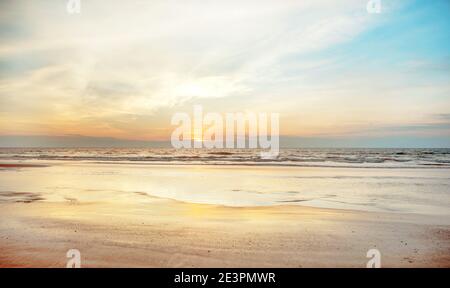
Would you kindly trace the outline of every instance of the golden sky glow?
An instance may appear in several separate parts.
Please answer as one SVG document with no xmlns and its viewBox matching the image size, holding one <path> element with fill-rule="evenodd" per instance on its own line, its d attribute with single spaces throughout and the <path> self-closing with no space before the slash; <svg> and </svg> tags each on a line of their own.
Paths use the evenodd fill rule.
<svg viewBox="0 0 450 288">
<path fill-rule="evenodd" d="M 2 25 L 0 36 L 0 135 L 79 135 L 148 140 L 167 140 L 172 130 L 170 119 L 174 112 L 191 112 L 193 104 L 203 105 L 205 112 L 280 112 L 280 130 L 282 135 L 294 136 L 397 135 L 449 135 L 449 78 L 448 35 L 423 40 L 443 49 L 434 51 L 419 50 L 423 35 L 416 31 L 433 28 L 435 32 L 448 31 L 448 24 L 442 24 L 438 18 L 428 26 L 410 26 L 404 15 L 409 1 L 384 1 L 383 14 L 367 14 L 365 1 L 358 0 L 340 1 L 179 1 L 82 1 L 81 14 L 69 15 L 62 1 L 2 1 L 0 19 Z M 401 42 L 407 40 L 418 49 L 405 53 Z"/>
</svg>

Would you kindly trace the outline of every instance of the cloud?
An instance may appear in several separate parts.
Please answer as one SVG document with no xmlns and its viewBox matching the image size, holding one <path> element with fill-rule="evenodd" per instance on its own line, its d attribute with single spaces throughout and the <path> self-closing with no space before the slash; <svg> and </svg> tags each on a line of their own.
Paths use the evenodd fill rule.
<svg viewBox="0 0 450 288">
<path fill-rule="evenodd" d="M 113 1 L 109 0 L 83 1 L 82 13 L 78 15 L 68 15 L 61 1 L 52 0 L 43 2 L 17 1 L 2 1 L 8 12 L 2 12 L 0 21 L 7 24 L 1 32 L 0 63 L 5 63 L 0 70 L 3 76 L 0 82 L 0 98 L 3 105 L 0 117 L 18 121 L 23 124 L 10 126 L 8 130 L 27 129 L 25 122 L 34 118 L 43 124 L 40 129 L 50 129 L 63 126 L 50 123 L 56 119 L 60 122 L 74 123 L 80 119 L 98 119 L 98 124 L 117 116 L 116 122 L 127 115 L 150 115 L 165 107 L 175 107 L 194 99 L 209 99 L 229 97 L 247 97 L 271 83 L 280 81 L 286 76 L 280 66 L 286 56 L 320 50 L 331 45 L 350 40 L 363 31 L 368 23 L 367 15 L 358 0 L 345 5 L 331 4 L 327 1 L 207 1 Z M 35 123 L 29 123 L 29 128 L 34 129 Z"/>
<path fill-rule="evenodd" d="M 0 119 L 3 133 L 58 135 L 68 133 L 136 138 L 161 136 L 159 131 L 170 128 L 168 115 L 193 103 L 204 104 L 217 111 L 242 110 L 281 112 L 283 129 L 289 135 L 302 134 L 344 133 L 376 125 L 413 124 L 415 117 L 448 111 L 448 84 L 431 81 L 421 73 L 409 74 L 403 72 L 435 69 L 440 76 L 448 72 L 446 66 L 435 66 L 435 62 L 427 60 L 406 61 L 392 69 L 384 67 L 376 71 L 370 70 L 369 56 L 340 50 L 383 23 L 390 23 L 389 13 L 375 16 L 366 13 L 366 1 L 351 0 L 344 3 L 321 0 L 296 1 L 141 1 L 97 0 L 83 1 L 81 15 L 68 15 L 65 9 L 65 1 L 58 0 L 38 1 L 1 1 L 0 23 L 4 24 L 0 31 Z M 388 47 L 390 39 L 383 39 Z"/>
<path fill-rule="evenodd" d="M 0 147 L 78 147 L 125 147 L 129 148 L 136 147 L 170 147 L 170 143 L 166 141 L 149 141 L 127 140 L 108 137 L 91 137 L 80 135 L 51 136 L 45 135 L 22 135 L 18 136 L 4 135 L 0 135 Z"/>
<path fill-rule="evenodd" d="M 438 113 L 440 114 L 435 114 L 433 115 L 437 120 L 444 121 L 444 123 L 449 124 L 450 122 L 450 113 Z"/>
</svg>

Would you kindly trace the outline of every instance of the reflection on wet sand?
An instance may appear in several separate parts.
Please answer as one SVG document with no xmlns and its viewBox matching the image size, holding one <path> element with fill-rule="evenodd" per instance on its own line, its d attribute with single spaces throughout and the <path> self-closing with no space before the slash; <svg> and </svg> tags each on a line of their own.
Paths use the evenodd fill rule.
<svg viewBox="0 0 450 288">
<path fill-rule="evenodd" d="M 383 267 L 450 267 L 449 249 L 450 221 L 445 209 L 439 209 L 448 202 L 447 177 L 442 171 L 393 171 L 352 169 L 331 169 L 256 167 L 151 166 L 80 163 L 67 162 L 43 167 L 0 168 L 0 267 L 65 267 L 66 253 L 69 249 L 81 250 L 83 267 L 366 267 L 366 252 L 373 248 L 381 250 Z M 322 205 L 328 201 L 331 208 L 315 208 L 306 206 Z M 422 189 L 434 189 L 425 195 Z"/>
</svg>

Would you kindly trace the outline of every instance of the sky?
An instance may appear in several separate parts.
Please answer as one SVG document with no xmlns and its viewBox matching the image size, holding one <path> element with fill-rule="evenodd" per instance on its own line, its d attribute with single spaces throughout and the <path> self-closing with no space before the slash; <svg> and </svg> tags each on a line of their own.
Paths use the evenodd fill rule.
<svg viewBox="0 0 450 288">
<path fill-rule="evenodd" d="M 450 147 L 450 1 L 381 0 L 381 13 L 368 13 L 365 0 L 330 1 L 316 0 L 203 1 L 81 0 L 81 14 L 67 13 L 65 0 L 32 1 L 20 0 L 0 1 L 0 146 L 31 145 L 45 139 L 76 139 L 77 145 L 92 144 L 97 139 L 103 144 L 108 139 L 135 143 L 168 141 L 172 132 L 171 117 L 177 112 L 192 112 L 194 105 L 202 105 L 204 112 L 254 112 L 279 113 L 282 142 L 291 146 Z"/>
</svg>

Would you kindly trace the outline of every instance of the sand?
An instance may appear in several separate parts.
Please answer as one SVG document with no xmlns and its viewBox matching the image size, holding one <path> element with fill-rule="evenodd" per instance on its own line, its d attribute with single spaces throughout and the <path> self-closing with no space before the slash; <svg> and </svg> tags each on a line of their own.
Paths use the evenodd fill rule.
<svg viewBox="0 0 450 288">
<path fill-rule="evenodd" d="M 39 164 L 30 164 L 24 163 L 26 164 L 18 163 L 0 163 L 0 168 L 14 168 L 37 167 L 47 167 L 47 165 Z"/>
<path fill-rule="evenodd" d="M 0 267 L 66 267 L 66 252 L 70 249 L 78 249 L 81 253 L 81 267 L 366 267 L 368 249 L 375 248 L 381 252 L 381 267 L 450 267 L 450 227 L 439 217 L 408 214 L 363 212 L 284 205 L 265 207 L 229 207 L 204 204 L 193 204 L 141 195 L 150 199 L 144 203 L 79 202 L 73 198 L 63 202 L 52 202 L 31 201 L 27 203 L 0 203 Z"/>
</svg>

